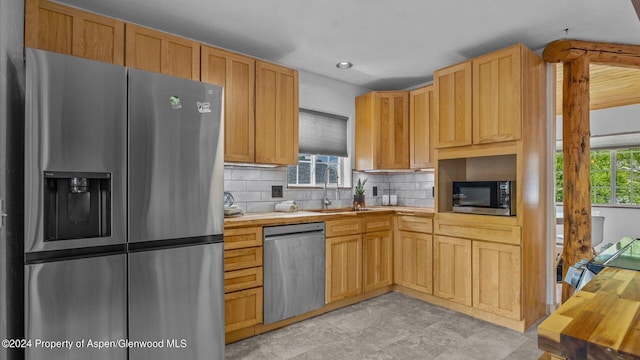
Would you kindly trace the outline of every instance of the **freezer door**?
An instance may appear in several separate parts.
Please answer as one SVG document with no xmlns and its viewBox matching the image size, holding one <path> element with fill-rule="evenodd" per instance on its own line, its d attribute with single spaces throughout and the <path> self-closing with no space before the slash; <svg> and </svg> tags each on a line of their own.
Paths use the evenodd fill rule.
<svg viewBox="0 0 640 360">
<path fill-rule="evenodd" d="M 32 340 L 32 346 L 26 348 L 25 360 L 48 360 L 53 359 L 76 360 L 126 360 L 127 349 L 122 347 L 96 348 L 89 341 L 116 341 L 127 338 L 126 299 L 126 254 L 116 255 L 52 262 L 30 265 L 25 266 L 25 290 L 26 294 L 25 315 L 25 338 Z M 48 349 L 42 346 L 36 346 L 36 341 L 71 341 L 71 348 Z"/>
<path fill-rule="evenodd" d="M 26 47 L 26 63 L 27 75 L 25 117 L 25 237 L 25 252 L 34 252 L 126 243 L 126 110 L 126 71 L 124 67 Z M 44 208 L 45 172 L 110 173 L 111 193 L 111 227 L 110 236 L 54 241 L 44 241 Z"/>
<path fill-rule="evenodd" d="M 224 316 L 223 243 L 197 246 L 129 253 L 129 302 L 129 336 L 131 341 L 156 342 L 151 348 L 134 347 L 130 349 L 130 360 L 171 360 L 180 359 L 201 360 L 224 359 Z"/>
<path fill-rule="evenodd" d="M 129 225 L 129 242 L 183 238 L 223 233 L 223 156 L 222 87 L 135 69 L 129 69 Z"/>
</svg>

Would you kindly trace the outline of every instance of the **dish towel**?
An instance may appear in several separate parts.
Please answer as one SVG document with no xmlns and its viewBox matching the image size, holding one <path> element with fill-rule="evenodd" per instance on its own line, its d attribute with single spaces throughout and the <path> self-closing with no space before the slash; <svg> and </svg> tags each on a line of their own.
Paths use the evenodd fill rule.
<svg viewBox="0 0 640 360">
<path fill-rule="evenodd" d="M 275 211 L 278 212 L 297 212 L 298 210 L 298 205 L 294 202 L 296 201 L 284 201 L 275 205 Z"/>
</svg>

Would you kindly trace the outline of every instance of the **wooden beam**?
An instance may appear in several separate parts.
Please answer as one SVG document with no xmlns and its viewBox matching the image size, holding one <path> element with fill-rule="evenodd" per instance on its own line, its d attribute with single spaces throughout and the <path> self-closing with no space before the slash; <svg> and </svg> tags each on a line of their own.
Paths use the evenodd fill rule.
<svg viewBox="0 0 640 360">
<path fill-rule="evenodd" d="M 548 45 L 543 52 L 543 59 L 547 62 L 561 62 L 565 63 L 573 61 L 578 58 L 585 56 L 593 63 L 604 64 L 613 66 L 636 67 L 640 67 L 640 45 L 635 45 L 604 43 L 564 39 L 553 41 Z"/>
<path fill-rule="evenodd" d="M 563 279 L 569 267 L 583 258 L 591 259 L 591 210 L 590 187 L 590 156 L 589 79 L 589 58 L 585 55 L 564 63 L 563 96 L 563 137 L 564 169 L 564 216 Z M 566 301 L 573 293 L 573 289 L 568 283 L 563 282 L 562 301 Z"/>
</svg>

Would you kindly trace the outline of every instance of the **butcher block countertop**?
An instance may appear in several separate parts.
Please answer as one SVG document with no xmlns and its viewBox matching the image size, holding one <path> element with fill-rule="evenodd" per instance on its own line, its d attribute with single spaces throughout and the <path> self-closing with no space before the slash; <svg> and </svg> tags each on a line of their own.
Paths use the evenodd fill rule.
<svg viewBox="0 0 640 360">
<path fill-rule="evenodd" d="M 251 226 L 268 226 L 305 223 L 341 219 L 353 216 L 361 216 L 381 214 L 399 214 L 430 217 L 433 217 L 434 212 L 434 208 L 395 206 L 376 206 L 372 207 L 368 207 L 366 211 L 353 211 L 349 209 L 334 209 L 311 211 L 301 211 L 290 213 L 280 212 L 248 213 L 239 217 L 224 218 L 224 226 L 226 229 Z"/>
<path fill-rule="evenodd" d="M 609 267 L 602 271 L 582 289 L 571 297 L 555 312 L 542 322 L 538 328 L 538 347 L 550 353 L 570 360 L 591 359 L 640 359 L 640 272 Z"/>
</svg>

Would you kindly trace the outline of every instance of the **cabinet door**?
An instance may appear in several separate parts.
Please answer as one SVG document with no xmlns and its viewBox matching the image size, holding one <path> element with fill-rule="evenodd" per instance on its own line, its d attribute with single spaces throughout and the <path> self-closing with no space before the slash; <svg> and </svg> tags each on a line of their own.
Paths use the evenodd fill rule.
<svg viewBox="0 0 640 360">
<path fill-rule="evenodd" d="M 367 233 L 363 235 L 364 248 L 363 269 L 364 293 L 381 287 L 393 284 L 392 255 L 392 233 L 389 231 L 383 231 L 381 232 Z"/>
<path fill-rule="evenodd" d="M 357 295 L 362 293 L 362 242 L 361 235 L 351 235 L 331 238 L 326 238 L 326 303 Z"/>
<path fill-rule="evenodd" d="M 298 163 L 298 71 L 261 61 L 256 61 L 256 86 L 255 159 L 256 163 L 277 164 L 285 165 L 290 164 L 294 165 Z"/>
<path fill-rule="evenodd" d="M 410 106 L 410 130 L 409 128 L 410 139 L 409 143 L 410 149 L 410 167 L 414 169 L 433 168 L 433 141 L 432 137 L 433 133 L 432 127 L 435 120 L 434 87 L 432 85 L 410 92 L 409 100 Z"/>
<path fill-rule="evenodd" d="M 372 92 L 355 97 L 355 170 L 371 170 L 376 168 L 377 158 L 377 141 L 378 135 L 380 130 L 374 118 L 377 118 L 377 113 L 374 106 L 377 94 Z"/>
<path fill-rule="evenodd" d="M 472 144 L 472 93 L 471 62 L 465 62 L 434 72 L 436 107 L 435 147 L 439 148 L 459 146 Z"/>
<path fill-rule="evenodd" d="M 34 48 L 76 56 L 89 59 L 121 65 L 124 65 L 124 51 L 125 27 L 124 22 L 102 16 L 77 9 L 68 7 L 44 0 L 27 0 L 25 4 L 25 45 Z"/>
<path fill-rule="evenodd" d="M 254 115 L 255 103 L 255 60 L 249 57 L 202 45 L 201 54 L 201 78 L 202 82 L 208 82 L 224 86 L 225 98 L 225 148 L 224 161 L 253 163 L 255 159 L 254 149 L 255 119 Z"/>
<path fill-rule="evenodd" d="M 403 286 L 428 294 L 433 294 L 433 238 L 432 234 L 419 233 L 406 231 L 400 231 L 396 233 L 399 236 L 394 240 L 395 244 L 394 252 L 395 262 L 395 282 Z"/>
<path fill-rule="evenodd" d="M 162 32 L 127 23 L 126 26 L 126 66 L 159 73 L 200 81 L 200 44 L 195 41 L 183 38 Z"/>
<path fill-rule="evenodd" d="M 517 140 L 521 138 L 521 50 L 520 46 L 513 46 L 478 58 L 473 61 L 473 143 L 478 144 Z"/>
<path fill-rule="evenodd" d="M 434 295 L 455 302 L 471 306 L 472 302 L 471 293 L 472 289 L 471 278 L 471 240 L 435 235 L 434 238 Z"/>
<path fill-rule="evenodd" d="M 521 292 L 520 288 L 521 280 L 521 250 L 519 246 L 489 243 L 481 241 L 473 241 L 473 307 L 517 320 L 521 320 Z"/>
<path fill-rule="evenodd" d="M 230 332 L 258 324 L 263 322 L 263 288 L 260 287 L 251 289 L 229 293 L 225 294 L 225 332 Z"/>
<path fill-rule="evenodd" d="M 408 92 L 400 91 L 394 91 L 392 92 L 380 92 L 377 99 L 379 136 L 377 151 L 378 151 L 378 169 L 409 169 L 409 103 Z"/>
</svg>

